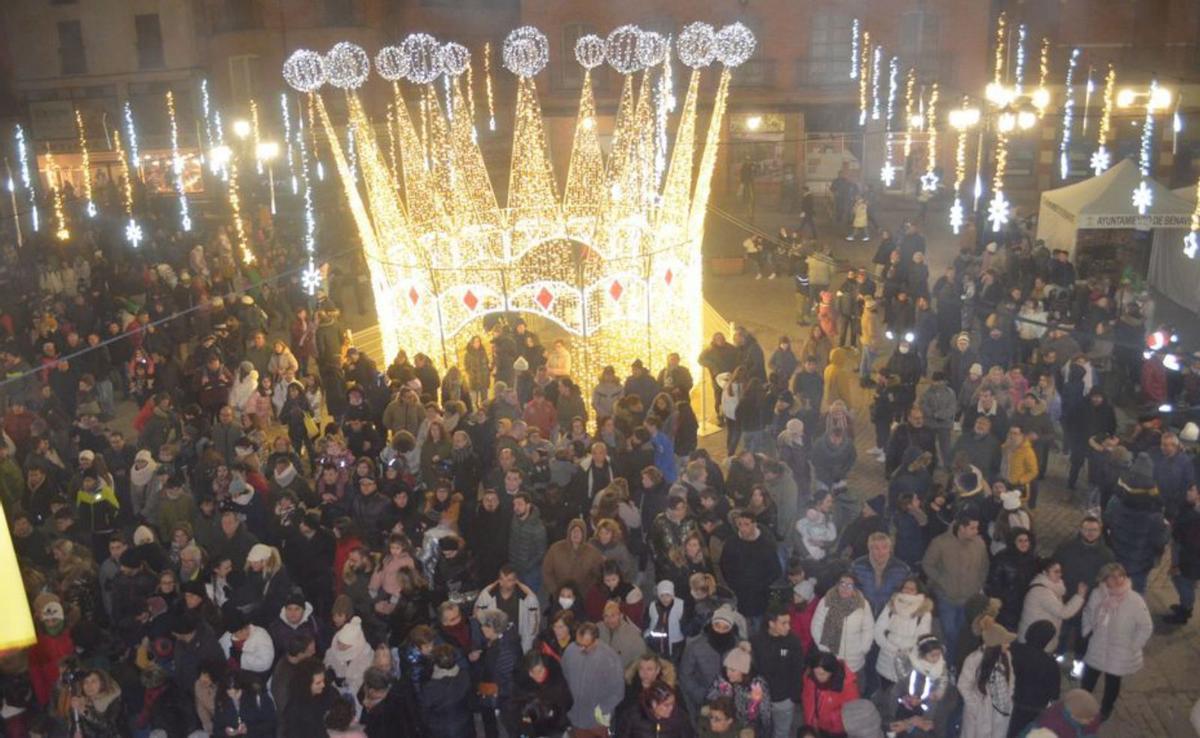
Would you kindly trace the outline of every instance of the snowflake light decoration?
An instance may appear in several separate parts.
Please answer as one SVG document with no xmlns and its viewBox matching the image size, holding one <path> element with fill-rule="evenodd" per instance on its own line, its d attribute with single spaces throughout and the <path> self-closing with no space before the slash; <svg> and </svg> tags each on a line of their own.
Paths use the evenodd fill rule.
<svg viewBox="0 0 1200 738">
<path fill-rule="evenodd" d="M 1183 253 L 1190 259 L 1196 259 L 1197 250 L 1200 246 L 1200 239 L 1194 231 L 1184 238 L 1185 247 L 1184 245 Z"/>
<path fill-rule="evenodd" d="M 301 283 L 303 287 L 310 296 L 314 296 L 322 283 L 322 278 L 320 270 L 311 262 L 301 275 Z"/>
<path fill-rule="evenodd" d="M 133 247 L 137 248 L 143 239 L 143 232 L 141 227 L 136 221 L 131 219 L 125 227 L 125 233 L 126 239 Z"/>
<path fill-rule="evenodd" d="M 1132 204 L 1138 209 L 1139 215 L 1145 215 L 1149 209 L 1153 204 L 1153 190 L 1149 188 L 1146 181 L 1142 180 L 1137 188 L 1133 189 L 1132 200 Z"/>
<path fill-rule="evenodd" d="M 896 167 L 889 161 L 884 164 L 881 170 L 880 175 L 882 183 L 887 187 L 891 187 L 895 179 Z"/>
<path fill-rule="evenodd" d="M 953 233 L 956 235 L 960 233 L 961 228 L 964 224 L 964 211 L 960 200 L 956 197 L 954 203 L 951 208 L 949 214 L 949 220 Z"/>
<path fill-rule="evenodd" d="M 1090 161 L 1090 166 L 1094 173 L 1098 176 L 1108 169 L 1111 163 L 1111 156 L 1105 147 L 1101 145 L 1093 154 Z"/>
<path fill-rule="evenodd" d="M 1008 202 L 1005 198 L 1002 191 L 996 191 L 992 200 L 990 201 L 988 209 L 988 219 L 992 225 L 993 231 L 999 231 L 1002 227 L 1008 223 L 1010 214 L 1010 206 Z"/>
<path fill-rule="evenodd" d="M 937 174 L 931 171 L 927 171 L 920 179 L 922 191 L 931 192 L 936 192 L 939 182 L 939 178 Z"/>
</svg>

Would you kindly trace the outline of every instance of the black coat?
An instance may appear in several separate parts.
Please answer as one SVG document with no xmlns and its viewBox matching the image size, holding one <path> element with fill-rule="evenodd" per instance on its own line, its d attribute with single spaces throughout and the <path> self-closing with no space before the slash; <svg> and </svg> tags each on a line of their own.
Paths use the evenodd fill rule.
<svg viewBox="0 0 1200 738">
<path fill-rule="evenodd" d="M 683 705 L 677 701 L 676 707 L 670 717 L 665 720 L 658 721 L 644 709 L 639 706 L 636 710 L 632 710 L 627 720 L 623 720 L 616 738 L 694 738 L 695 734 L 692 723 L 685 710 Z"/>
<path fill-rule="evenodd" d="M 499 570 L 508 560 L 509 540 L 511 517 L 511 510 L 501 506 L 491 513 L 480 507 L 476 509 L 464 531 L 464 536 L 476 562 L 478 581 L 485 585 L 496 580 Z"/>
<path fill-rule="evenodd" d="M 422 715 L 429 738 L 474 738 L 473 715 L 468 706 L 468 698 L 471 687 L 471 681 L 466 669 L 457 666 L 456 675 L 430 679 L 425 685 L 420 694 L 420 703 Z"/>
<path fill-rule="evenodd" d="M 274 738 L 276 734 L 276 715 L 275 706 L 269 693 L 265 691 L 259 693 L 252 689 L 245 689 L 236 707 L 223 693 L 218 695 L 216 709 L 213 719 L 213 735 L 225 737 L 227 728 L 236 729 L 240 723 L 247 727 L 246 738 Z"/>
<path fill-rule="evenodd" d="M 410 682 L 402 679 L 393 684 L 385 698 L 373 707 L 362 712 L 361 720 L 367 738 L 423 738 L 426 734 L 414 692 Z"/>
<path fill-rule="evenodd" d="M 1185 506 L 1176 520 L 1172 530 L 1172 535 L 1179 545 L 1179 566 L 1181 575 L 1191 579 L 1200 579 L 1200 513 L 1194 506 Z"/>
<path fill-rule="evenodd" d="M 771 584 L 781 575 L 781 569 L 772 536 L 761 530 L 759 537 L 750 542 L 735 535 L 724 546 L 719 564 L 726 580 L 737 597 L 739 611 L 748 617 L 760 616 L 765 613 Z"/>
<path fill-rule="evenodd" d="M 988 595 L 1001 601 L 1001 610 L 997 618 L 998 622 L 1014 632 L 1017 628 L 1023 605 L 1025 593 L 1037 571 L 1037 557 L 1035 547 L 1023 554 L 1017 551 L 1012 545 L 1010 540 L 1009 546 L 993 558 L 989 569 L 985 590 Z"/>
<path fill-rule="evenodd" d="M 573 696 L 562 672 L 559 662 L 553 659 L 545 659 L 547 673 L 545 680 L 540 684 L 536 682 L 523 670 L 519 670 L 515 677 L 514 714 L 521 727 L 522 734 L 531 738 L 561 735 L 569 726 L 568 712 L 573 705 Z"/>
</svg>

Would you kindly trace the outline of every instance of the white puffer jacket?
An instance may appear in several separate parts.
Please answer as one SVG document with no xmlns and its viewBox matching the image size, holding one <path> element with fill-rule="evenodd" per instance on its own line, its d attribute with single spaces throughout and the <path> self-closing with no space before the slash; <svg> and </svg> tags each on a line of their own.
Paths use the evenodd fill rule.
<svg viewBox="0 0 1200 738">
<path fill-rule="evenodd" d="M 874 621 L 869 603 L 863 598 L 860 607 L 846 616 L 842 629 L 840 645 L 835 655 L 845 662 L 850 670 L 858 672 L 864 666 L 867 654 L 872 646 L 874 634 Z M 814 641 L 822 651 L 830 651 L 821 642 L 821 636 L 829 613 L 828 598 L 838 596 L 835 590 L 831 590 L 819 603 L 813 617 L 810 630 Z"/>
<path fill-rule="evenodd" d="M 1108 611 L 1102 606 L 1108 594 L 1108 586 L 1102 582 L 1092 591 L 1082 617 L 1083 635 L 1090 638 L 1084 662 L 1094 669 L 1117 676 L 1126 676 L 1137 672 L 1142 668 L 1144 647 L 1153 633 L 1153 621 L 1143 597 L 1131 588 L 1114 610 Z"/>
<path fill-rule="evenodd" d="M 902 654 L 906 655 L 910 653 L 920 637 L 932 633 L 932 601 L 923 594 L 909 595 L 897 592 L 881 612 L 874 625 L 874 641 L 880 648 L 876 664 L 878 674 L 893 683 L 899 680 L 896 669 L 897 659 Z"/>
<path fill-rule="evenodd" d="M 1045 651 L 1053 654 L 1057 646 L 1063 621 L 1071 618 L 1077 614 L 1083 606 L 1085 601 L 1083 596 L 1077 593 L 1064 603 L 1065 586 L 1061 581 L 1053 582 L 1044 574 L 1039 574 L 1033 579 L 1025 598 L 1017 632 L 1020 639 L 1024 643 L 1027 630 L 1032 623 L 1042 620 L 1050 621 L 1055 627 L 1055 635 L 1047 645 Z"/>
</svg>

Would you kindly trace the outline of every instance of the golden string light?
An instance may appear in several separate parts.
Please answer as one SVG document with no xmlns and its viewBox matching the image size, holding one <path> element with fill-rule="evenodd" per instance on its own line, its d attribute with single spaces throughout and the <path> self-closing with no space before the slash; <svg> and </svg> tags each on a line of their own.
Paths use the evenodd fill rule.
<svg viewBox="0 0 1200 738">
<path fill-rule="evenodd" d="M 47 146 L 46 156 L 47 176 L 50 185 L 56 229 L 55 234 L 60 241 L 65 241 L 69 239 L 71 234 L 66 219 L 62 193 L 60 183 L 61 173 L 56 163 L 51 149 Z"/>
<path fill-rule="evenodd" d="M 491 51 L 490 42 L 485 42 L 483 56 L 483 62 L 489 119 L 489 130 L 495 131 L 496 127 L 495 110 L 494 102 L 493 83 L 491 72 Z"/>
<path fill-rule="evenodd" d="M 119 130 L 113 130 L 113 136 L 114 150 L 118 158 L 122 180 L 122 192 L 123 204 L 127 220 L 125 231 L 126 238 L 135 249 L 143 238 L 142 229 L 133 216 L 134 198 L 131 178 L 132 174 L 128 159 L 125 155 Z"/>
<path fill-rule="evenodd" d="M 913 124 L 916 101 L 915 97 L 916 73 L 915 69 L 910 68 L 906 74 L 905 133 L 903 147 L 904 159 L 906 163 L 911 155 L 913 141 Z"/>
<path fill-rule="evenodd" d="M 93 187 L 90 163 L 90 153 L 87 142 L 86 129 L 80 109 L 75 108 L 75 119 L 81 154 L 82 176 L 83 191 L 85 203 L 85 211 L 89 218 L 95 218 L 97 211 L 93 196 Z"/>
<path fill-rule="evenodd" d="M 466 96 L 468 116 L 472 127 L 472 131 L 474 131 L 476 110 L 475 106 L 473 76 L 473 70 L 474 62 L 472 58 L 468 63 L 466 71 Z"/>
<path fill-rule="evenodd" d="M 1107 144 L 1111 128 L 1111 118 L 1115 100 L 1115 90 L 1116 76 L 1115 67 L 1110 63 L 1107 71 L 1103 96 L 1103 105 L 1098 128 L 1098 146 L 1091 157 L 1090 166 L 1097 176 L 1109 168 L 1111 161 L 1111 156 L 1107 148 Z"/>
<path fill-rule="evenodd" d="M 929 192 L 934 192 L 938 189 L 939 179 L 937 172 L 937 149 L 938 141 L 937 108 L 939 96 L 939 88 L 938 83 L 934 82 L 931 88 L 929 103 L 926 111 L 928 132 L 927 145 L 927 162 L 926 171 L 921 180 L 922 190 Z"/>
<path fill-rule="evenodd" d="M 397 143 L 395 133 L 395 103 L 389 103 L 387 109 L 386 120 L 389 143 L 389 159 L 390 169 L 393 179 L 399 182 L 399 175 L 397 153 Z"/>
<path fill-rule="evenodd" d="M 1041 46 L 1039 64 L 1039 83 L 1032 96 L 1032 102 L 1038 113 L 1039 118 L 1043 117 L 1050 102 L 1050 94 L 1047 84 L 1049 78 L 1051 45 L 1049 37 L 1043 37 Z"/>
<path fill-rule="evenodd" d="M 994 66 L 993 83 L 997 85 L 1002 85 L 1004 80 L 1005 54 L 1006 48 L 1007 17 L 1005 12 L 1001 12 L 998 18 L 996 36 Z"/>
<path fill-rule="evenodd" d="M 249 102 L 251 120 L 253 149 L 255 153 L 256 166 L 256 170 L 259 175 L 262 175 L 264 171 L 262 158 L 259 155 L 261 140 L 260 121 L 258 107 L 255 99 L 251 98 Z"/>
<path fill-rule="evenodd" d="M 236 247 L 240 251 L 244 265 L 250 265 L 254 263 L 255 257 L 249 245 L 246 235 L 241 208 L 239 188 L 239 169 L 235 158 L 231 158 L 229 165 L 228 199 L 232 214 L 235 236 Z"/>
</svg>

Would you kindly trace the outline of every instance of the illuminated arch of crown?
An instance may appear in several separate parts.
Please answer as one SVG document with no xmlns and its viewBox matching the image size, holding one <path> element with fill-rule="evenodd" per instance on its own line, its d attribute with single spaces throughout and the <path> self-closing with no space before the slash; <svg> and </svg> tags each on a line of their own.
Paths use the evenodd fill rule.
<svg viewBox="0 0 1200 738">
<path fill-rule="evenodd" d="M 454 364 L 468 327 L 487 314 L 520 311 L 550 320 L 570 335 L 577 376 L 588 385 L 604 364 L 626 367 L 635 358 L 658 362 L 671 350 L 694 362 L 701 346 L 701 239 L 732 70 L 752 55 L 755 37 L 740 23 L 717 30 L 704 23 L 692 23 L 674 40 L 627 25 L 613 31 L 607 40 L 589 35 L 576 44 L 577 61 L 586 68 L 566 179 L 561 191 L 554 177 L 534 78 L 548 61 L 548 44 L 541 32 L 528 26 L 511 32 L 504 45 L 503 63 L 518 79 L 507 203 L 500 205 L 479 146 L 463 78 L 465 49 L 454 44 L 458 63 L 448 67 L 446 47 L 419 33 L 375 56 L 378 74 L 393 83 L 385 140 L 366 113 L 357 91 L 369 76 L 369 55 L 342 42 L 325 56 L 301 50 L 283 68 L 288 84 L 310 95 L 309 103 L 332 151 L 369 266 L 386 361 L 401 347 Z M 624 75 L 610 151 L 605 156 L 597 129 L 591 70 L 605 61 Z M 319 90 L 325 81 L 345 90 L 354 157 L 335 129 Z M 715 61 L 722 65 L 707 131 L 698 137 L 697 114 L 702 70 Z M 671 46 L 691 72 L 669 148 L 666 104 L 673 106 Z M 415 105 L 402 96 L 401 78 L 416 87 Z"/>
</svg>

